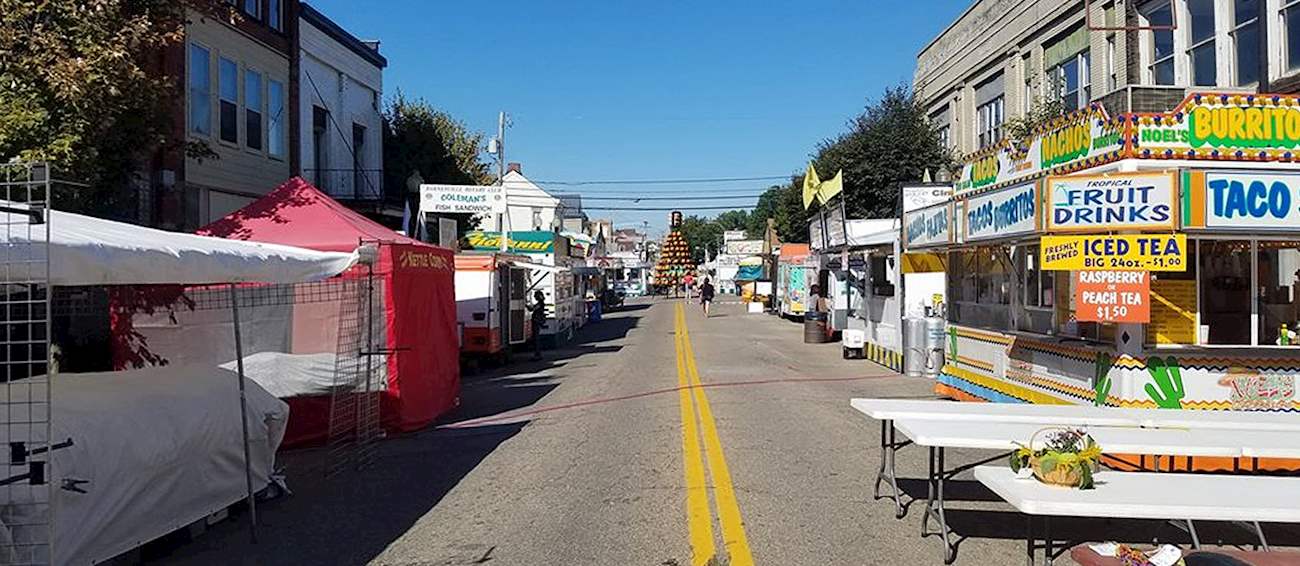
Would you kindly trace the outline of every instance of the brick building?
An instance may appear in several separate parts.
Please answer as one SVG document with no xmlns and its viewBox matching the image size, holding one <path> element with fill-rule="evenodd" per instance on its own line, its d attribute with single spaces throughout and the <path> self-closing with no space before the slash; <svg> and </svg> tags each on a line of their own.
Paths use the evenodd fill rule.
<svg viewBox="0 0 1300 566">
<path fill-rule="evenodd" d="M 1300 29 L 1293 32 L 1286 27 L 1287 21 L 1300 22 L 1300 1 L 1284 0 L 978 0 L 965 10 L 918 54 L 914 85 L 945 141 L 960 154 L 967 154 L 999 141 L 1006 119 L 1025 114 L 1037 100 L 1057 99 L 1069 110 L 1099 100 L 1109 112 L 1166 112 L 1178 104 L 1189 91 L 1261 92 L 1284 93 L 1300 91 Z M 1090 29 L 1095 28 L 1148 27 L 1142 30 Z"/>
</svg>

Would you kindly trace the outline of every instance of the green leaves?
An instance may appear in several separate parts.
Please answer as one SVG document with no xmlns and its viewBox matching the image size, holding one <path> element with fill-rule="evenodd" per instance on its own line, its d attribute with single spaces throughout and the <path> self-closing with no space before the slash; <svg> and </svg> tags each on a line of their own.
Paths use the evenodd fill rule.
<svg viewBox="0 0 1300 566">
<path fill-rule="evenodd" d="M 1085 490 L 1094 489 L 1093 469 L 1091 465 L 1081 465 L 1079 469 L 1081 476 L 1081 481 L 1078 489 Z"/>
<path fill-rule="evenodd" d="M 56 194 L 61 209 L 110 215 L 134 216 L 136 203 L 132 181 L 145 160 L 163 145 L 171 125 L 171 104 L 179 99 L 174 78 L 157 74 L 151 56 L 181 40 L 187 1 L 161 0 L 51 0 L 39 2 L 0 0 L 0 143 L 0 156 L 52 162 L 61 177 L 87 182 L 87 187 Z"/>
</svg>

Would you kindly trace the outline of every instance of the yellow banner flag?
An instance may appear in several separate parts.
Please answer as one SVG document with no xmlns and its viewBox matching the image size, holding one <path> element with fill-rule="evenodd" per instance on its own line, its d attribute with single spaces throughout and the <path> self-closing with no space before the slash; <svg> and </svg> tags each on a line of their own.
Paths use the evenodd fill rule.
<svg viewBox="0 0 1300 566">
<path fill-rule="evenodd" d="M 821 183 L 818 195 L 823 204 L 828 203 L 831 198 L 841 193 L 843 188 L 842 173 L 841 169 L 834 177 Z"/>
<path fill-rule="evenodd" d="M 812 164 L 810 163 L 803 182 L 803 204 L 805 209 L 809 208 L 813 201 L 818 195 L 821 183 Z"/>
</svg>

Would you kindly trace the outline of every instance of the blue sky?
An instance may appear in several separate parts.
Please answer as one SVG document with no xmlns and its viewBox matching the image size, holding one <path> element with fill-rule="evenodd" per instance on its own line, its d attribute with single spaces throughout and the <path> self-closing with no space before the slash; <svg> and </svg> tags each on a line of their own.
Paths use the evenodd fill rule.
<svg viewBox="0 0 1300 566">
<path fill-rule="evenodd" d="M 845 122 L 888 85 L 910 82 L 917 52 L 963 10 L 972 0 L 769 2 L 553 2 L 519 1 L 473 2 L 314 0 L 309 2 L 361 39 L 379 39 L 390 66 L 385 71 L 385 96 L 398 92 L 424 98 L 479 131 L 495 133 L 497 112 L 510 112 L 514 126 L 507 131 L 507 158 L 521 163 L 526 176 L 539 181 L 745 177 L 784 175 L 803 169 L 817 142 L 843 130 Z M 769 180 L 698 185 L 585 185 L 577 187 L 540 183 L 551 192 L 577 192 L 585 196 L 760 194 Z M 648 220 L 652 233 L 665 229 L 668 212 L 587 210 L 592 218 L 613 218 L 617 227 L 639 226 Z M 735 199 L 676 201 L 585 201 L 586 208 L 688 206 L 753 203 Z M 715 215 L 717 210 L 686 213 Z"/>
</svg>

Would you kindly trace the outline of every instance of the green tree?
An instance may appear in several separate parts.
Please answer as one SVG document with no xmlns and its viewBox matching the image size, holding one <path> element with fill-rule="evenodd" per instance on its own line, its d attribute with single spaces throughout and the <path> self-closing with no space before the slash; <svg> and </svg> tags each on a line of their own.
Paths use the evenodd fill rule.
<svg viewBox="0 0 1300 566">
<path fill-rule="evenodd" d="M 811 213 L 804 210 L 801 199 L 802 175 L 793 177 L 789 183 L 782 185 L 774 185 L 761 194 L 754 210 L 750 213 L 747 231 L 750 238 L 760 238 L 764 235 L 768 218 L 774 219 L 777 235 L 782 242 L 805 243 L 808 239 L 807 219 Z"/>
<path fill-rule="evenodd" d="M 735 210 L 731 210 L 720 213 L 714 220 L 719 226 L 722 231 L 746 230 L 748 238 L 753 236 L 747 233 L 750 223 L 750 215 L 748 211 L 740 209 Z"/>
<path fill-rule="evenodd" d="M 679 230 L 686 242 L 692 258 L 697 265 L 706 261 L 706 251 L 710 257 L 715 256 L 720 246 L 723 230 L 720 224 L 713 219 L 692 215 L 684 218 Z"/>
<path fill-rule="evenodd" d="M 85 187 L 62 187 L 54 196 L 58 208 L 121 218 L 136 218 L 135 181 L 143 181 L 144 164 L 160 151 L 185 151 L 196 158 L 213 155 L 204 145 L 169 140 L 172 125 L 170 107 L 178 97 L 179 81 L 158 71 L 162 49 L 182 42 L 186 7 L 222 11 L 225 17 L 236 17 L 228 7 L 211 7 L 213 3 L 167 0 L 0 0 L 0 119 L 0 158 L 50 162 L 59 177 L 85 182 Z"/>
<path fill-rule="evenodd" d="M 929 121 L 926 109 L 905 84 L 886 89 L 880 99 L 869 104 L 862 114 L 849 121 L 848 130 L 819 144 L 813 163 L 823 179 L 829 178 L 839 170 L 843 171 L 846 211 L 850 218 L 888 218 L 898 215 L 899 186 L 904 183 L 921 181 L 926 170 L 936 173 L 952 166 L 953 158 L 940 142 L 937 132 Z"/>
<path fill-rule="evenodd" d="M 399 91 L 385 109 L 383 132 L 384 170 L 384 185 L 388 191 L 401 191 L 406 199 L 406 180 L 416 171 L 426 183 L 485 185 L 496 182 L 488 164 L 481 159 L 485 143 L 483 134 L 469 130 L 465 125 L 445 112 L 436 109 L 423 99 L 408 99 Z M 471 227 L 472 215 L 466 214 L 449 215 L 456 219 L 462 233 Z"/>
</svg>

